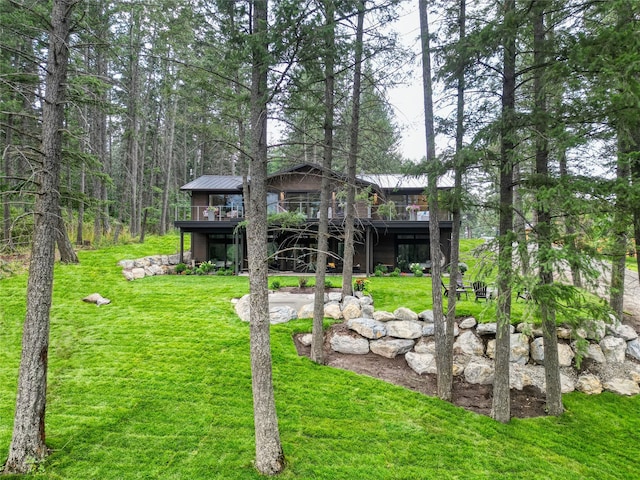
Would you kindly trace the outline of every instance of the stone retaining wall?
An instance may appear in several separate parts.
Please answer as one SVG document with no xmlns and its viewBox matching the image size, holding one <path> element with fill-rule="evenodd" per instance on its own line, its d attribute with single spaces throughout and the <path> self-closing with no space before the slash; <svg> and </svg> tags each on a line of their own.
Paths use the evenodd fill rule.
<svg viewBox="0 0 640 480">
<path fill-rule="evenodd" d="M 388 358 L 403 355 L 409 366 L 419 374 L 436 374 L 434 327 L 433 310 L 417 313 L 407 308 L 401 307 L 392 312 L 374 310 L 372 298 L 356 292 L 358 296 L 342 299 L 339 293 L 325 295 L 324 317 L 344 320 L 349 332 L 330 331 L 328 340 L 333 350 L 346 354 L 366 354 L 370 352 Z M 606 324 L 602 321 L 592 321 L 575 331 L 565 325 L 557 329 L 558 345 L 561 372 L 562 392 L 567 393 L 576 390 L 589 394 L 596 394 L 606 390 L 625 395 L 640 394 L 640 340 L 637 333 L 632 327 L 618 323 Z M 477 384 L 493 384 L 496 323 L 478 324 L 474 317 L 459 319 L 454 328 L 454 375 L 463 376 L 467 382 Z M 510 387 L 519 390 L 532 384 L 545 392 L 543 339 L 541 329 L 525 323 L 511 328 L 510 375 Z M 279 306 L 270 310 L 271 323 L 280 323 L 299 318 L 313 318 L 313 303 L 296 310 L 291 307 Z M 249 321 L 249 299 L 247 295 L 237 301 L 236 311 L 242 320 Z M 577 351 L 581 343 L 585 343 L 580 368 L 576 366 Z M 305 344 L 310 345 L 311 333 L 299 338 Z M 577 342 L 583 338 L 586 342 Z"/>
<path fill-rule="evenodd" d="M 134 260 L 123 260 L 117 263 L 123 268 L 123 275 L 128 280 L 134 280 L 143 278 L 149 276 L 171 274 L 175 273 L 175 266 L 180 263 L 180 254 L 172 255 L 157 255 L 145 257 Z M 191 252 L 185 252 L 183 256 L 185 264 L 191 262 Z"/>
</svg>

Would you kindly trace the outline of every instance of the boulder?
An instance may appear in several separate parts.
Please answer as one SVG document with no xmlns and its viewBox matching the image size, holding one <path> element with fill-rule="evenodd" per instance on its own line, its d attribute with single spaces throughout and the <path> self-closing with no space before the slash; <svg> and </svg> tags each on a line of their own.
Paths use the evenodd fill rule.
<svg viewBox="0 0 640 480">
<path fill-rule="evenodd" d="M 613 324 L 607 325 L 607 331 L 613 336 L 621 338 L 628 342 L 634 340 L 638 338 L 638 334 L 632 326 L 624 324 L 617 322 Z"/>
<path fill-rule="evenodd" d="M 330 292 L 326 294 L 327 303 L 328 302 L 341 302 L 342 298 L 342 293 L 340 292 Z"/>
<path fill-rule="evenodd" d="M 435 334 L 435 324 L 433 323 L 423 323 L 422 330 L 422 335 L 425 336 L 434 336 Z"/>
<path fill-rule="evenodd" d="M 111 300 L 103 297 L 98 293 L 93 293 L 82 299 L 82 301 L 89 303 L 93 303 L 97 305 L 97 306 L 106 305 L 111 303 Z"/>
<path fill-rule="evenodd" d="M 308 334 L 303 334 L 298 336 L 298 340 L 302 345 L 306 346 L 310 346 L 312 343 L 312 334 L 310 333 L 306 333 Z"/>
<path fill-rule="evenodd" d="M 564 343 L 558 343 L 558 359 L 560 367 L 567 367 L 571 366 L 575 354 L 569 345 Z M 531 342 L 530 347 L 531 357 L 537 364 L 544 364 L 544 340 L 542 337 L 538 337 Z"/>
<path fill-rule="evenodd" d="M 529 338 L 524 333 L 514 333 L 510 335 L 510 362 L 523 365 L 527 363 L 529 359 L 530 348 L 529 347 Z M 487 344 L 486 355 L 490 358 L 495 358 L 495 351 L 496 339 L 490 339 Z"/>
<path fill-rule="evenodd" d="M 625 358 L 625 354 L 627 347 L 627 343 L 622 338 L 610 336 L 605 336 L 599 343 L 605 358 L 608 363 L 623 363 Z"/>
<path fill-rule="evenodd" d="M 422 336 L 422 324 L 415 321 L 409 321 L 396 320 L 387 322 L 386 321 L 387 335 L 393 337 L 407 339 L 416 339 Z"/>
<path fill-rule="evenodd" d="M 510 363 L 509 368 L 509 383 L 511 389 L 515 389 L 521 391 L 524 387 L 529 386 L 533 384 L 533 380 L 531 374 L 531 369 L 521 364 L 515 363 Z"/>
<path fill-rule="evenodd" d="M 477 325 L 476 330 L 477 335 L 495 335 L 496 333 L 497 325 L 494 321 L 489 323 L 481 323 Z M 510 325 L 510 333 L 514 333 L 516 328 L 512 325 Z"/>
<path fill-rule="evenodd" d="M 435 341 L 432 339 L 428 339 L 423 337 L 416 342 L 414 346 L 414 351 L 417 353 L 426 353 L 435 354 Z"/>
<path fill-rule="evenodd" d="M 464 372 L 465 379 L 468 383 L 475 384 L 482 384 L 484 385 L 493 383 L 494 375 L 495 370 L 493 364 L 487 359 L 483 357 L 473 357 L 465 367 Z"/>
<path fill-rule="evenodd" d="M 476 319 L 473 317 L 467 317 L 459 322 L 459 328 L 462 329 L 469 329 L 474 327 L 478 324 L 477 323 Z"/>
<path fill-rule="evenodd" d="M 636 338 L 636 339 L 632 340 L 627 343 L 626 354 L 633 358 L 637 359 L 635 360 L 640 360 L 640 340 Z"/>
<path fill-rule="evenodd" d="M 606 359 L 599 344 L 590 343 L 587 348 L 584 358 L 593 360 L 594 362 L 602 364 L 606 363 Z"/>
<path fill-rule="evenodd" d="M 367 354 L 370 350 L 368 340 L 356 334 L 342 333 L 337 333 L 331 337 L 330 344 L 332 349 L 337 352 L 347 354 Z"/>
<path fill-rule="evenodd" d="M 377 340 L 372 340 L 370 343 L 370 351 L 386 358 L 394 358 L 398 355 L 404 354 L 410 351 L 414 345 L 414 341 L 407 339 L 398 339 L 387 337 Z"/>
<path fill-rule="evenodd" d="M 339 303 L 335 302 L 331 302 L 324 305 L 324 316 L 337 320 L 342 318 L 342 310 Z"/>
<path fill-rule="evenodd" d="M 404 307 L 399 307 L 393 312 L 396 319 L 403 321 L 418 321 L 419 319 L 418 314 L 408 308 Z"/>
<path fill-rule="evenodd" d="M 374 309 L 373 305 L 364 305 L 361 307 L 361 311 L 362 317 L 367 318 L 374 318 Z"/>
<path fill-rule="evenodd" d="M 434 317 L 433 310 L 424 310 L 418 314 L 419 318 L 420 319 L 424 321 L 429 323 L 433 323 L 434 321 Z"/>
<path fill-rule="evenodd" d="M 296 310 L 292 307 L 288 305 L 279 305 L 277 306 L 271 307 L 269 311 L 270 323 L 275 324 L 285 323 L 297 318 L 297 314 Z"/>
<path fill-rule="evenodd" d="M 313 318 L 314 314 L 314 305 L 313 303 L 309 303 L 304 305 L 298 310 L 298 318 L 302 319 Z"/>
<path fill-rule="evenodd" d="M 342 315 L 345 320 L 348 320 L 358 318 L 362 316 L 362 311 L 359 304 L 350 303 L 343 306 L 342 311 Z"/>
<path fill-rule="evenodd" d="M 372 306 L 374 302 L 372 297 L 368 295 L 364 295 L 366 296 L 358 297 L 360 305 L 363 306 Z"/>
<path fill-rule="evenodd" d="M 570 340 L 572 337 L 572 329 L 567 327 L 558 327 L 556 330 L 557 334 L 557 338 L 566 340 Z"/>
<path fill-rule="evenodd" d="M 405 355 L 405 359 L 410 368 L 420 375 L 425 374 L 435 374 L 437 370 L 434 354 L 426 353 L 407 352 Z"/>
<path fill-rule="evenodd" d="M 597 342 L 601 341 L 605 337 L 606 331 L 606 325 L 604 321 L 600 320 L 588 320 L 583 323 L 581 327 L 577 330 L 577 334 L 581 337 L 589 340 L 593 340 Z"/>
<path fill-rule="evenodd" d="M 453 350 L 454 354 L 463 354 L 473 356 L 480 356 L 484 354 L 484 346 L 481 340 L 471 331 L 465 331 L 457 338 L 453 345 Z"/>
<path fill-rule="evenodd" d="M 141 279 L 145 277 L 145 269 L 142 267 L 136 267 L 131 270 L 131 275 L 133 280 Z"/>
<path fill-rule="evenodd" d="M 387 335 L 387 331 L 386 324 L 373 319 L 361 318 L 347 320 L 347 327 L 364 337 L 370 339 L 378 339 Z"/>
<path fill-rule="evenodd" d="M 589 395 L 596 394 L 600 394 L 602 391 L 602 384 L 597 376 L 592 374 L 581 374 L 576 383 L 576 390 Z"/>
<path fill-rule="evenodd" d="M 359 309 L 360 305 L 360 301 L 359 298 L 352 296 L 345 296 L 342 302 L 342 307 L 343 309 L 349 305 L 354 305 L 358 307 Z"/>
<path fill-rule="evenodd" d="M 621 395 L 631 396 L 640 394 L 640 388 L 637 383 L 630 379 L 622 378 L 614 378 L 610 380 L 605 382 L 603 386 L 605 390 Z"/>
<path fill-rule="evenodd" d="M 241 321 L 250 322 L 250 295 L 246 294 L 237 301 L 234 308 L 236 313 Z"/>
<path fill-rule="evenodd" d="M 387 322 L 395 319 L 395 316 L 390 312 L 379 310 L 377 310 L 373 312 L 373 318 L 376 320 L 383 322 Z"/>
</svg>

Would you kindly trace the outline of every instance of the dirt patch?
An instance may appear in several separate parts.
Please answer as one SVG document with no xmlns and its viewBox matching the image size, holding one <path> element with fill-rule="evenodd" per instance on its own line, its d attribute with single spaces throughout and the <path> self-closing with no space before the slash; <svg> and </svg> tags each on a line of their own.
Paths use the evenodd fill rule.
<svg viewBox="0 0 640 480">
<path fill-rule="evenodd" d="M 314 285 L 309 287 L 282 287 L 278 288 L 277 292 L 297 294 L 315 294 L 315 289 Z M 336 292 L 341 293 L 341 288 L 335 288 L 325 288 L 326 293 L 332 292 Z"/>
<path fill-rule="evenodd" d="M 383 380 L 390 383 L 408 388 L 426 395 L 435 397 L 437 392 L 435 375 L 429 374 L 419 375 L 409 367 L 403 356 L 390 359 L 371 353 L 364 355 L 356 355 L 342 354 L 332 350 L 327 341 L 324 346 L 325 361 L 328 366 L 351 371 Z M 489 416 L 491 412 L 492 400 L 492 385 L 481 385 L 469 384 L 460 377 L 454 377 L 453 388 L 453 404 L 476 413 Z M 511 416 L 518 418 L 526 418 L 546 415 L 545 408 L 545 396 L 538 388 L 529 386 L 520 391 L 511 389 Z M 294 336 L 294 342 L 299 355 L 309 356 L 311 348 L 300 344 L 299 335 Z M 330 329 L 347 329 L 345 324 L 335 324 Z M 327 340 L 331 336 L 326 334 Z"/>
</svg>

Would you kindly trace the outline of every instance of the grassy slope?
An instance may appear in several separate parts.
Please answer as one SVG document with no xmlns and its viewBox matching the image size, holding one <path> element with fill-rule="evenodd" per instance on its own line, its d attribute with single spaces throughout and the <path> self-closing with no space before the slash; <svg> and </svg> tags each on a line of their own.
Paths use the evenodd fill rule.
<svg viewBox="0 0 640 480">
<path fill-rule="evenodd" d="M 145 244 L 80 253 L 80 266 L 57 266 L 52 318 L 47 426 L 47 441 L 54 451 L 37 476 L 53 479 L 244 479 L 259 478 L 252 467 L 253 455 L 251 381 L 249 366 L 248 327 L 236 318 L 228 298 L 248 292 L 246 277 L 158 277 L 126 283 L 116 265 L 118 259 L 175 251 L 175 239 L 151 239 Z M 308 320 L 273 327 L 274 378 L 282 441 L 289 464 L 281 479 L 359 479 L 499 478 L 618 479 L 637 478 L 637 446 L 640 439 L 640 398 L 621 398 L 607 393 L 594 398 L 575 393 L 564 397 L 567 413 L 559 418 L 513 420 L 508 426 L 384 382 L 317 365 L 297 356 L 290 335 L 311 329 Z M 5 458 L 10 440 L 24 303 L 25 277 L 0 280 L 0 458 Z M 402 303 L 416 309 L 426 308 L 426 278 L 371 279 L 378 308 L 392 309 Z M 79 300 L 95 290 L 114 301 L 110 306 L 98 307 Z"/>
</svg>

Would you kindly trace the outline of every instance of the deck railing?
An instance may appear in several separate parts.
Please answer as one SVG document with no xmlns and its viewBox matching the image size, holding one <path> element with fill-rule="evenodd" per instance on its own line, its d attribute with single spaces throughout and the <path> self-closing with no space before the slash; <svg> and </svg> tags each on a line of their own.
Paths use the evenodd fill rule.
<svg viewBox="0 0 640 480">
<path fill-rule="evenodd" d="M 240 206 L 228 206 L 176 206 L 176 221 L 229 221 L 244 218 L 244 208 Z M 369 205 L 365 203 L 356 205 L 356 217 L 363 219 L 382 220 L 390 222 L 399 221 L 430 221 L 430 212 L 426 210 L 408 210 L 406 205 L 395 205 L 395 210 L 389 211 L 388 207 L 381 205 Z M 282 212 L 287 211 L 303 213 L 309 219 L 318 219 L 319 205 L 315 202 L 283 202 L 268 206 L 269 212 Z M 344 207 L 337 204 L 329 206 L 329 219 L 343 218 L 345 214 Z M 440 211 L 437 218 L 441 221 L 451 221 L 451 212 Z"/>
</svg>

